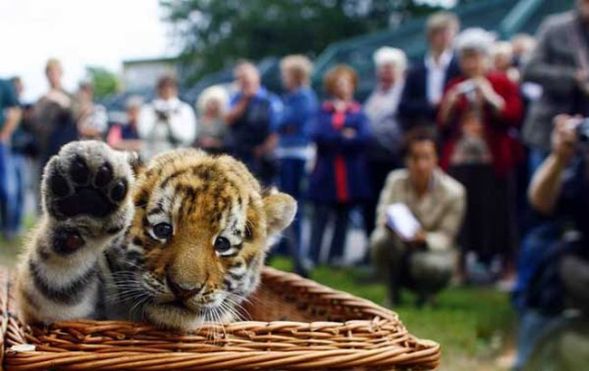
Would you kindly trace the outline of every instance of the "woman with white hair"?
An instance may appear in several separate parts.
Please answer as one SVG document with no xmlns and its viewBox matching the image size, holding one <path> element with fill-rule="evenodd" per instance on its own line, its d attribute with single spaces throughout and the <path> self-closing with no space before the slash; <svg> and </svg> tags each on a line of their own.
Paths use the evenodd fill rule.
<svg viewBox="0 0 589 371">
<path fill-rule="evenodd" d="M 373 55 L 377 80 L 377 84 L 374 90 L 364 105 L 364 111 L 368 118 L 374 136 L 368 150 L 367 158 L 373 193 L 373 198 L 365 204 L 364 217 L 364 222 L 367 235 L 371 234 L 375 226 L 375 221 L 377 198 L 384 185 L 387 175 L 393 170 L 400 166 L 400 149 L 403 135 L 401 127 L 397 119 L 397 111 L 405 83 L 405 74 L 407 67 L 407 59 L 405 54 L 402 50 L 388 46 L 379 48 Z"/>
<path fill-rule="evenodd" d="M 513 171 L 519 159 L 520 146 L 510 134 L 510 130 L 520 124 L 523 110 L 518 88 L 505 74 L 491 70 L 490 51 L 494 42 L 493 35 L 479 28 L 464 30 L 457 38 L 456 45 L 462 76 L 450 81 L 443 96 L 439 117 L 439 128 L 444 140 L 440 164 L 467 188 L 467 212 L 460 242 L 462 249 L 461 268 L 464 268 L 464 257 L 467 252 L 474 251 L 482 262 L 488 264 L 501 258 L 504 277 L 511 272 L 515 245 L 514 202 L 514 190 Z"/>
<path fill-rule="evenodd" d="M 200 148 L 210 153 L 218 154 L 225 151 L 225 140 L 228 129 L 225 123 L 224 118 L 228 105 L 229 98 L 226 90 L 220 86 L 211 86 L 203 91 L 199 96 L 196 103 L 197 112 L 199 119 L 199 125 L 195 142 L 195 147 Z"/>
</svg>

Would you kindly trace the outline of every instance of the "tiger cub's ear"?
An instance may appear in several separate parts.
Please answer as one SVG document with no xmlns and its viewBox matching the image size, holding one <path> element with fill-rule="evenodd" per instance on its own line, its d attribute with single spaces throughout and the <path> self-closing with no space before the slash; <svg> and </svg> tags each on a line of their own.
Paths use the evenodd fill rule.
<svg viewBox="0 0 589 371">
<path fill-rule="evenodd" d="M 265 195 L 263 199 L 267 223 L 267 234 L 271 239 L 277 235 L 290 225 L 294 218 L 297 210 L 297 203 L 294 198 L 287 194 L 272 190 L 269 194 Z"/>
</svg>

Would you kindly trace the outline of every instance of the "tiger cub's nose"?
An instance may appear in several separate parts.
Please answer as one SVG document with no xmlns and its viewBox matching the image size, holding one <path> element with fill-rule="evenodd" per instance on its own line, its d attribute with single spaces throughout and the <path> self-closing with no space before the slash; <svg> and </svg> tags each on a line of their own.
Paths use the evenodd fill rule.
<svg viewBox="0 0 589 371">
<path fill-rule="evenodd" d="M 168 285 L 170 289 L 176 298 L 180 300 L 185 300 L 190 298 L 198 294 L 203 289 L 204 285 L 188 285 L 181 283 L 176 282 L 168 273 L 167 278 Z"/>
</svg>

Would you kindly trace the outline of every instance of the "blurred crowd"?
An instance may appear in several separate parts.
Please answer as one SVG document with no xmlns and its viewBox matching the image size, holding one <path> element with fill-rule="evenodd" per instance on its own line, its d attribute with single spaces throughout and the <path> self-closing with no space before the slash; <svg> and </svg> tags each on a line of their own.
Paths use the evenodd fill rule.
<svg viewBox="0 0 589 371">
<path fill-rule="evenodd" d="M 105 108 L 93 102 L 92 85 L 82 83 L 74 96 L 62 88 L 62 64 L 51 58 L 45 68 L 50 90 L 34 105 L 20 105 L 23 83 L 17 78 L 0 82 L 0 179 L 1 231 L 7 239 L 15 237 L 22 229 L 24 190 L 38 187 L 44 164 L 67 142 L 78 139 L 103 139 L 115 149 L 137 151 L 145 161 L 164 150 L 192 146 L 216 154 L 228 153 L 243 161 L 266 187 L 275 186 L 297 198 L 300 206 L 297 218 L 272 254 L 291 256 L 298 274 L 307 275 L 317 264 L 344 265 L 349 230 L 360 220 L 365 239 L 363 258 L 351 264 L 373 267 L 375 277 L 387 284 L 389 303 L 400 304 L 404 288 L 415 292 L 418 305 L 435 304 L 435 295 L 452 282 L 496 285 L 513 291 L 514 303 L 522 318 L 519 365 L 525 362 L 544 325 L 571 307 L 578 309 L 589 303 L 586 237 L 589 204 L 585 161 L 589 126 L 582 118 L 589 115 L 589 1 L 578 0 L 573 11 L 546 19 L 536 37 L 520 34 L 509 40 L 497 40 L 495 35 L 477 27 L 460 30 L 459 20 L 449 11 L 431 15 L 424 29 L 429 51 L 411 64 L 402 50 L 384 45 L 373 54 L 377 83 L 365 103 L 354 99 L 359 76 L 350 65 L 335 65 L 324 77 L 322 102 L 310 86 L 312 62 L 302 54 L 283 57 L 279 66 L 285 94 L 281 97 L 263 87 L 255 64 L 243 60 L 234 67 L 235 92 L 224 86 L 212 86 L 203 91 L 194 106 L 178 99 L 178 81 L 172 76 L 162 76 L 155 87 L 157 96 L 151 103 L 132 96 L 126 103 L 126 122 L 109 122 Z M 413 232 L 405 233 L 402 224 L 416 221 Z"/>
</svg>

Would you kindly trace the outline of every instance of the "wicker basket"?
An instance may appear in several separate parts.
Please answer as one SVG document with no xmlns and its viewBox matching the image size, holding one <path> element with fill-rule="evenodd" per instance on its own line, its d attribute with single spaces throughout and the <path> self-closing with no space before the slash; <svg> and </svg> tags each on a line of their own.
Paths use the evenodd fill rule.
<svg viewBox="0 0 589 371">
<path fill-rule="evenodd" d="M 247 309 L 252 320 L 236 322 L 223 326 L 206 326 L 191 334 L 183 334 L 163 331 L 147 325 L 120 321 L 73 321 L 56 323 L 48 328 L 32 328 L 21 324 L 13 314 L 15 303 L 11 291 L 10 274 L 0 271 L 0 313 L 2 320 L 0 331 L 0 344 L 4 370 L 62 369 L 67 370 L 157 370 L 276 369 L 404 369 L 419 370 L 437 368 L 440 358 L 440 346 L 435 342 L 417 339 L 408 333 L 396 314 L 365 300 L 326 287 L 292 274 L 266 268 L 263 273 L 262 285 Z"/>
</svg>

